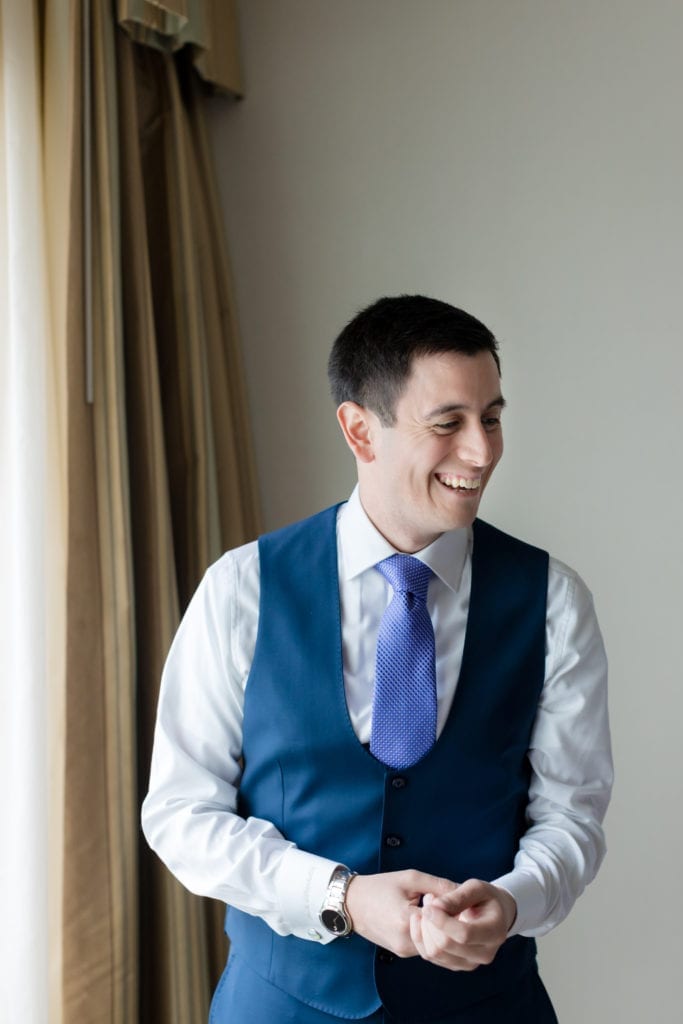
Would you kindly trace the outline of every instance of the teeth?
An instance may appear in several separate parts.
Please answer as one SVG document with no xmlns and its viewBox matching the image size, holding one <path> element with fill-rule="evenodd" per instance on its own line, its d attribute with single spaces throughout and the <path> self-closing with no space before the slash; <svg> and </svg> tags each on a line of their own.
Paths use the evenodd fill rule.
<svg viewBox="0 0 683 1024">
<path fill-rule="evenodd" d="M 445 485 L 454 489 L 458 489 L 477 490 L 480 486 L 481 478 L 472 479 L 468 479 L 450 475 L 441 475 L 439 478 Z"/>
</svg>

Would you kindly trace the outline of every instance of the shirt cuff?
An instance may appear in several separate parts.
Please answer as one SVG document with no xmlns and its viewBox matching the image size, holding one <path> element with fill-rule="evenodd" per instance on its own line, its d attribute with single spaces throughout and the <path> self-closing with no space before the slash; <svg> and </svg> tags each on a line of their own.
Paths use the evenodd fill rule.
<svg viewBox="0 0 683 1024">
<path fill-rule="evenodd" d="M 275 885 L 283 920 L 295 936 L 322 944 L 333 941 L 335 937 L 324 928 L 320 921 L 320 911 L 332 873 L 339 863 L 302 851 L 296 847 L 290 847 L 285 853 L 278 868 Z"/>
<path fill-rule="evenodd" d="M 517 906 L 517 915 L 508 933 L 508 937 L 537 930 L 544 920 L 546 913 L 546 901 L 544 889 L 535 877 L 525 872 L 518 870 L 514 870 L 493 881 L 492 884 L 505 890 L 515 899 Z"/>
</svg>

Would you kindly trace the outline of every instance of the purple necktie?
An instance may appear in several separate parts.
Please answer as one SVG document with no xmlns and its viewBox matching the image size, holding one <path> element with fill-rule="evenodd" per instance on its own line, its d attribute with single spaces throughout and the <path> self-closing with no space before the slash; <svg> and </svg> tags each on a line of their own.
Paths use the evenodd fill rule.
<svg viewBox="0 0 683 1024">
<path fill-rule="evenodd" d="M 377 564 L 376 568 L 392 586 L 394 594 L 381 620 L 378 635 L 370 750 L 375 757 L 387 766 L 397 769 L 406 768 L 420 760 L 433 747 L 436 737 L 437 703 L 436 697 L 434 632 L 426 604 L 431 569 L 421 561 L 408 555 L 396 554 Z"/>
</svg>

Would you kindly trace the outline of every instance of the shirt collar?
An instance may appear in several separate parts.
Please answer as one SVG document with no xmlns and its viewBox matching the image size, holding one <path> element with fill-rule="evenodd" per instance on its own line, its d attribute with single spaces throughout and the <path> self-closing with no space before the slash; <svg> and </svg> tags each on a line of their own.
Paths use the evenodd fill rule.
<svg viewBox="0 0 683 1024">
<path fill-rule="evenodd" d="M 349 499 L 340 509 L 337 526 L 340 556 L 340 574 L 343 579 L 350 580 L 396 552 L 395 548 L 387 541 L 370 520 L 361 503 L 358 486 L 356 486 Z M 426 563 L 441 580 L 454 591 L 458 591 L 465 561 L 471 547 L 471 528 L 461 528 L 444 533 L 414 556 Z"/>
</svg>

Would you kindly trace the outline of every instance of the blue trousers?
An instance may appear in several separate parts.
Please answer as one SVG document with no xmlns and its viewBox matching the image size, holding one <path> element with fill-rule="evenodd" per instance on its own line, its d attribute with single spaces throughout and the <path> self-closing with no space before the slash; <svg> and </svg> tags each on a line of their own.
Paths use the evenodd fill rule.
<svg viewBox="0 0 683 1024">
<path fill-rule="evenodd" d="M 215 992 L 210 1011 L 209 1024 L 348 1024 L 348 1020 L 329 1015 L 300 1002 L 254 973 L 241 957 L 232 953 Z M 430 1024 L 558 1024 L 552 1005 L 537 972 L 533 969 L 513 991 L 486 1000 L 443 1020 L 430 1022 Z M 357 1024 L 394 1024 L 395 1020 L 385 1010 L 381 1009 L 369 1017 L 364 1018 Z M 424 1024 L 416 1019 L 410 1024 Z"/>
</svg>

